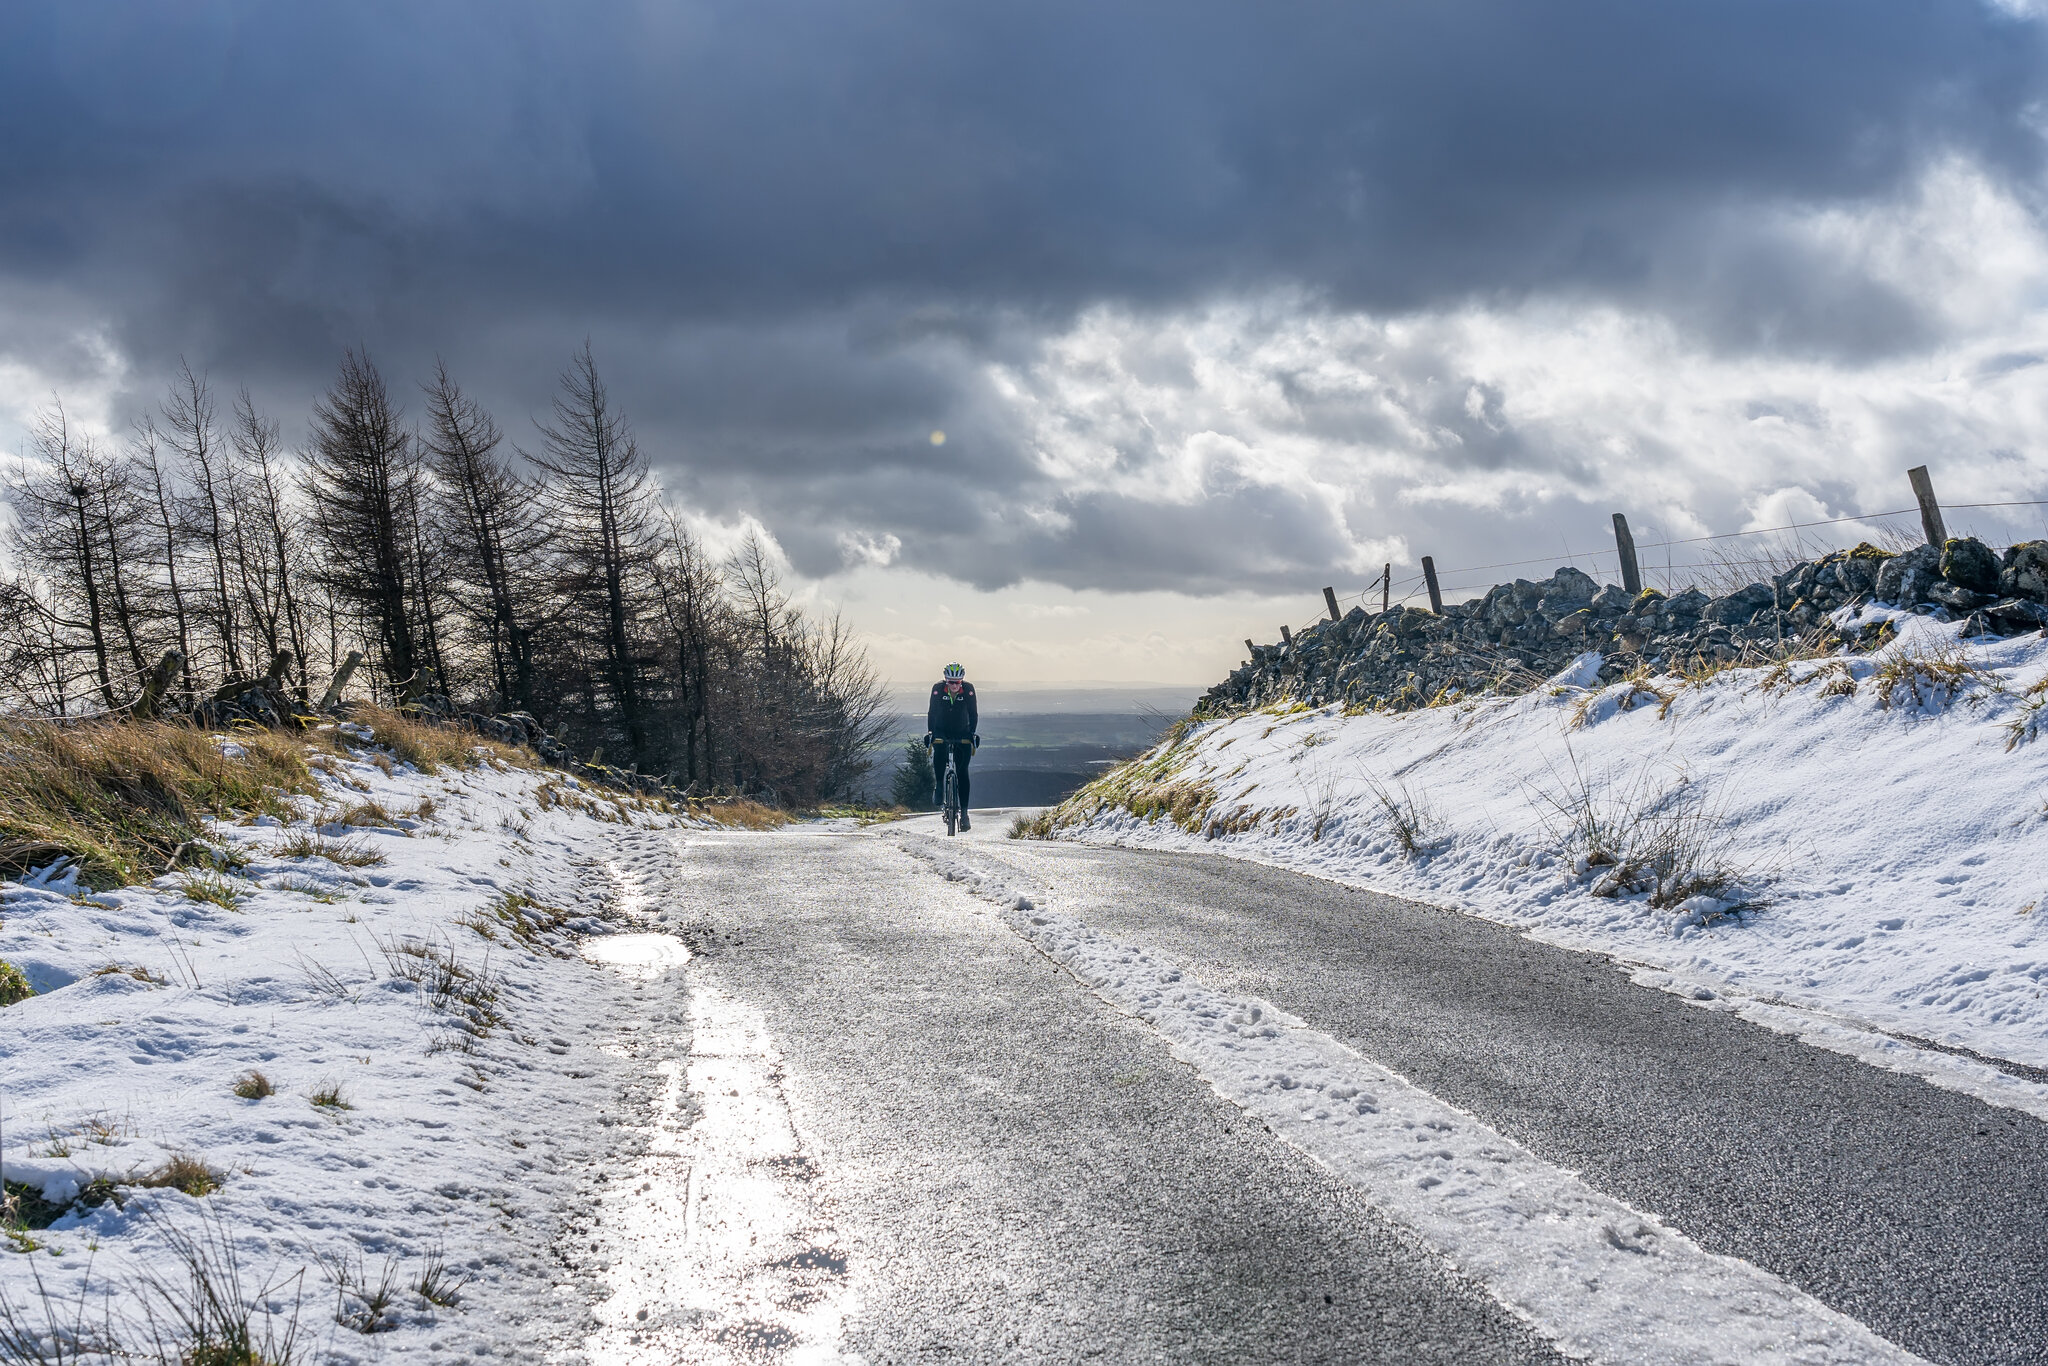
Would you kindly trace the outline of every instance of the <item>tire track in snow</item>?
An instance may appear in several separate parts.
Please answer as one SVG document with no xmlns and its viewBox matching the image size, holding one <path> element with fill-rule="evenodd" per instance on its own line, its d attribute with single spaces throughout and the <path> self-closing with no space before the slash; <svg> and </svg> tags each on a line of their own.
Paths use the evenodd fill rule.
<svg viewBox="0 0 2048 1366">
<path fill-rule="evenodd" d="M 1193 981 L 1167 959 L 1124 945 L 1044 906 L 1041 890 L 1020 886 L 1015 872 L 931 839 L 905 836 L 891 842 L 992 903 L 1010 927 L 1116 1007 L 1143 1020 L 1221 1094 L 1366 1194 L 1384 1212 L 1423 1236 L 1456 1266 L 1568 1355 L 1629 1366 L 1817 1366 L 1821 1363 L 1910 1363 L 1922 1360 L 1750 1262 L 1708 1253 L 1679 1232 L 1588 1185 L 1459 1109 L 1262 1000 L 1229 996 Z"/>
</svg>

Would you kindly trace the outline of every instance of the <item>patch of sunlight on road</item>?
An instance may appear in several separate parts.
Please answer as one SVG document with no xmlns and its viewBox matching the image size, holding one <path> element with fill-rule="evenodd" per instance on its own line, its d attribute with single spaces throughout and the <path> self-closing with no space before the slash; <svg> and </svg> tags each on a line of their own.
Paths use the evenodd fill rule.
<svg viewBox="0 0 2048 1366">
<path fill-rule="evenodd" d="M 645 1121 L 650 1131 L 646 1150 L 625 1179 L 613 1182 L 592 1236 L 603 1244 L 608 1298 L 593 1309 L 600 1327 L 584 1344 L 594 1366 L 638 1366 L 774 1362 L 797 1366 L 860 1362 L 838 1346 L 843 1327 L 856 1302 L 848 1287 L 847 1260 L 782 1088 L 782 1061 L 759 1013 L 701 982 L 691 988 L 687 1053 L 679 1036 L 655 1064 L 656 1095 Z M 645 981 L 687 961 L 689 951 L 670 936 L 634 933 L 591 940 L 585 954 Z"/>
</svg>

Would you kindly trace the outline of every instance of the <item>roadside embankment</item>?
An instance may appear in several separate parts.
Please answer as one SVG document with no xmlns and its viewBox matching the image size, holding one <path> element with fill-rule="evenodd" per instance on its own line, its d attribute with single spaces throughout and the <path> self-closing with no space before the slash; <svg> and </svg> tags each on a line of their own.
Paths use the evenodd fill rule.
<svg viewBox="0 0 2048 1366">
<path fill-rule="evenodd" d="M 1166 744 L 1099 780 L 1019 833 L 1243 856 L 1465 909 L 1558 943 L 1614 955 L 1715 1008 L 1731 1001 L 1801 1005 L 2016 1063 L 2021 1079 L 2048 1065 L 2048 678 L 2048 640 L 1967 634 L 1965 624 L 1867 603 L 1835 609 L 1827 625 L 1845 638 L 1885 638 L 1871 653 L 1838 651 L 1771 663 L 1633 667 L 1619 679 L 1603 654 L 1585 650 L 1519 696 L 1480 696 L 1397 712 L 1291 700 L 1188 722 Z"/>
</svg>

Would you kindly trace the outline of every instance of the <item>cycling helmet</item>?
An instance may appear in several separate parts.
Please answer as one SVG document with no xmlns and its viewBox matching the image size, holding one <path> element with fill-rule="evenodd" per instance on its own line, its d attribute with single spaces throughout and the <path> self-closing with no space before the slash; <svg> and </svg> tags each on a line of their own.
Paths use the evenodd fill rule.
<svg viewBox="0 0 2048 1366">
<path fill-rule="evenodd" d="M 965 671 L 962 665 L 956 662 L 945 665 L 943 673 L 945 680 L 952 682 L 964 679 Z"/>
</svg>

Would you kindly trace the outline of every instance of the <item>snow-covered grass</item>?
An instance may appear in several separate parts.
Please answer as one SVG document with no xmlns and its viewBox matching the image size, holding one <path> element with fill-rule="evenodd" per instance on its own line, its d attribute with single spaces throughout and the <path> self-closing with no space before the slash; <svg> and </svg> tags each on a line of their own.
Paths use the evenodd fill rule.
<svg viewBox="0 0 2048 1366">
<path fill-rule="evenodd" d="M 574 940 L 610 928 L 618 839 L 692 819 L 494 759 L 466 769 L 450 764 L 472 748 L 457 731 L 395 736 L 380 723 L 375 747 L 353 726 L 306 750 L 316 765 L 296 796 L 263 777 L 291 771 L 272 737 L 205 737 L 177 762 L 237 782 L 265 768 L 229 819 L 188 811 L 206 857 L 147 883 L 92 892 L 73 863 L 0 885 L 0 955 L 35 993 L 0 1009 L 0 1168 L 12 1205 L 0 1244 L 0 1361 L 42 1360 L 56 1329 L 157 1360 L 367 1360 L 398 1351 L 440 1359 L 483 1354 L 539 1360 L 550 1338 L 584 1313 L 550 1247 L 586 1166 L 612 1138 L 617 1079 L 604 1048 L 626 1010 L 631 984 L 574 953 Z M 102 839 L 108 874 L 136 847 Z"/>
<path fill-rule="evenodd" d="M 1192 725 L 1150 754 L 1101 780 L 1020 833 L 1234 854 L 1444 904 L 1523 927 L 1536 936 L 1660 970 L 1688 991 L 1808 1007 L 2035 1067 L 2048 1067 L 2048 742 L 2048 643 L 2037 637 L 1959 641 L 1957 626 L 1878 608 L 1847 616 L 1850 628 L 1885 616 L 1898 635 L 1878 653 L 1598 685 L 1598 656 L 1586 656 L 1535 692 L 1398 714 L 1293 708 Z"/>
</svg>

